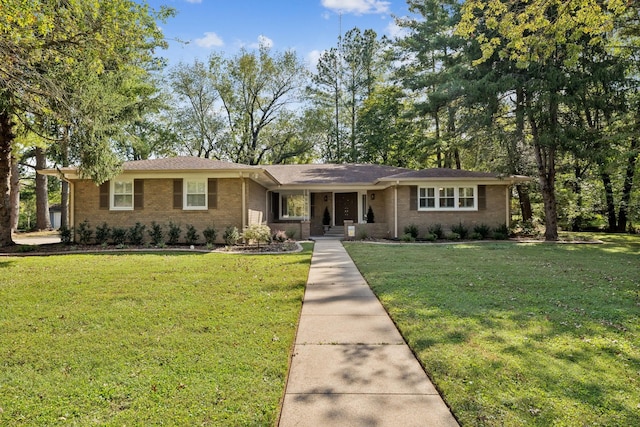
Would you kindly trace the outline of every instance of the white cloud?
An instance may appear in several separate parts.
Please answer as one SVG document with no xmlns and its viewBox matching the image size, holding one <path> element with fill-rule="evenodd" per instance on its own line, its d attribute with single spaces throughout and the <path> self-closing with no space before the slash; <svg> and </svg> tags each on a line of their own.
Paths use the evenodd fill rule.
<svg viewBox="0 0 640 427">
<path fill-rule="evenodd" d="M 262 46 L 269 48 L 269 49 L 273 47 L 274 43 L 273 40 L 268 37 L 263 35 L 259 35 L 257 39 L 257 42 L 249 44 L 249 47 L 253 49 L 258 49 Z"/>
<path fill-rule="evenodd" d="M 313 50 L 307 54 L 306 57 L 306 61 L 310 70 L 315 71 L 318 61 L 320 57 L 324 51 L 317 50 Z"/>
<path fill-rule="evenodd" d="M 348 13 L 361 14 L 372 13 L 377 14 L 388 13 L 390 2 L 378 0 L 322 0 L 321 3 L 324 7 L 338 13 Z"/>
<path fill-rule="evenodd" d="M 396 21 L 393 21 L 389 23 L 389 24 L 386 28 L 387 33 L 389 34 L 392 39 L 401 39 L 406 37 L 409 33 L 408 29 L 404 27 L 399 26 Z"/>
<path fill-rule="evenodd" d="M 206 48 L 219 47 L 224 45 L 223 41 L 216 33 L 212 32 L 205 32 L 203 38 L 196 39 L 194 40 L 195 44 L 201 47 Z"/>
<path fill-rule="evenodd" d="M 202 3 L 202 0 L 184 0 L 188 3 L 197 4 Z"/>
</svg>

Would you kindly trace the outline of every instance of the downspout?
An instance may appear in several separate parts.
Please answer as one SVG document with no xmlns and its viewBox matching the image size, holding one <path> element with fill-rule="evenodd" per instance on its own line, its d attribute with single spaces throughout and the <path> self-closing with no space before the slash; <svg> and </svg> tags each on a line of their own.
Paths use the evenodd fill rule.
<svg viewBox="0 0 640 427">
<path fill-rule="evenodd" d="M 394 238 L 398 238 L 398 189 L 399 181 L 396 181 L 396 185 L 394 187 Z"/>
<path fill-rule="evenodd" d="M 510 228 L 510 222 L 511 218 L 510 211 L 510 194 L 511 194 L 510 190 L 511 186 L 506 186 L 505 191 L 505 198 L 506 202 L 505 211 L 505 225 Z"/>
<path fill-rule="evenodd" d="M 68 225 L 69 229 L 75 228 L 75 184 L 71 181 L 67 181 L 69 185 L 68 206 Z"/>
<path fill-rule="evenodd" d="M 240 174 L 242 186 L 242 208 L 241 206 L 242 212 L 241 216 L 242 220 L 242 230 L 245 230 L 246 226 L 246 182 L 242 172 Z"/>
</svg>

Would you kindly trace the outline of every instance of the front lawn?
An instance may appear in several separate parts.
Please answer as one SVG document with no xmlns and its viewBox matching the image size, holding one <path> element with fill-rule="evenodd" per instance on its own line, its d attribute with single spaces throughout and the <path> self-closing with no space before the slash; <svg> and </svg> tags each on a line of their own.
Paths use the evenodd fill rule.
<svg viewBox="0 0 640 427">
<path fill-rule="evenodd" d="M 0 258 L 0 425 L 273 425 L 277 418 L 310 261 L 309 246 L 300 254 L 249 256 L 245 255 L 164 253 L 71 255 L 20 258 L 16 257 Z"/>
<path fill-rule="evenodd" d="M 463 426 L 623 426 L 640 425 L 640 241 L 639 237 L 611 238 L 596 236 L 614 242 L 597 245 L 485 243 L 450 245 L 387 245 L 352 243 L 344 245 L 387 310 Z"/>
</svg>

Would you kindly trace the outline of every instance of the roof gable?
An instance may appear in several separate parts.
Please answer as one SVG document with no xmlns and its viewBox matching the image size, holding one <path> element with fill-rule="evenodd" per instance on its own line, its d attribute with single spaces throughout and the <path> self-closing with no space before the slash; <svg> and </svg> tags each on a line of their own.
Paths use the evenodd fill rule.
<svg viewBox="0 0 640 427">
<path fill-rule="evenodd" d="M 382 177 L 392 174 L 396 174 L 409 171 L 409 169 L 403 168 L 380 165 L 360 164 L 304 164 L 300 165 L 266 165 L 262 167 L 278 181 L 282 185 L 298 185 L 302 184 L 313 185 L 321 185 L 342 184 L 346 185 L 361 184 L 372 184 L 378 181 Z"/>
<path fill-rule="evenodd" d="M 180 170 L 235 170 L 260 169 L 256 167 L 242 164 L 197 157 L 183 156 L 156 159 L 151 159 L 125 162 L 123 165 L 123 171 L 157 171 Z"/>
</svg>

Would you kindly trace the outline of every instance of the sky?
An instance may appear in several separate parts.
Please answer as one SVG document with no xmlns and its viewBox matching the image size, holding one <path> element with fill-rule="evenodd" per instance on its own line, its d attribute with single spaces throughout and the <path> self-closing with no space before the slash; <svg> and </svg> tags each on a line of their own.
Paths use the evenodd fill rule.
<svg viewBox="0 0 640 427">
<path fill-rule="evenodd" d="M 159 25 L 170 45 L 169 49 L 160 53 L 173 66 L 181 62 L 191 63 L 195 58 L 205 61 L 212 52 L 233 55 L 243 48 L 252 49 L 263 43 L 280 52 L 294 49 L 312 70 L 321 52 L 337 45 L 338 36 L 355 27 L 375 30 L 379 36 L 385 35 L 393 38 L 399 29 L 394 22 L 394 16 L 407 16 L 407 6 L 404 0 L 146 0 L 152 8 L 157 9 L 162 5 L 174 8 L 178 15 Z"/>
</svg>

